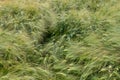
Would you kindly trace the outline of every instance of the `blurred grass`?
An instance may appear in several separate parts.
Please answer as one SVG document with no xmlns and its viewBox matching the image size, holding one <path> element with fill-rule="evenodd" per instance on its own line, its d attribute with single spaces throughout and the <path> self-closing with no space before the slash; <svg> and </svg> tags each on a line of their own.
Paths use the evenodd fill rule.
<svg viewBox="0 0 120 80">
<path fill-rule="evenodd" d="M 118 0 L 33 0 L 5 0 L 0 2 L 0 80 L 119 80 L 120 78 L 120 55 L 119 57 L 120 51 L 120 1 Z"/>
</svg>

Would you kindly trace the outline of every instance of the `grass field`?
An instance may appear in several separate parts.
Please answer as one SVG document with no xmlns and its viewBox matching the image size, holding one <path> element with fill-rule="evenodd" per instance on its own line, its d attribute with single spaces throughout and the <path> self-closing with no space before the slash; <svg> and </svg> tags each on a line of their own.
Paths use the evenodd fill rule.
<svg viewBox="0 0 120 80">
<path fill-rule="evenodd" d="M 0 80 L 120 80 L 120 0 L 1 0 L 0 3 Z"/>
</svg>

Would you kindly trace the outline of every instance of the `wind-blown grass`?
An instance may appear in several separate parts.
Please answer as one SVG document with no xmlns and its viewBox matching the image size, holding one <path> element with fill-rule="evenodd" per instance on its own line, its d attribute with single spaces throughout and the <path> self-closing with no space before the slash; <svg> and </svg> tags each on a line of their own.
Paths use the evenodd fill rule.
<svg viewBox="0 0 120 80">
<path fill-rule="evenodd" d="M 34 0 L 36 1 L 29 0 L 23 1 L 25 0 L 11 0 L 9 1 L 7 0 L 0 3 L 1 7 L 0 8 L 0 80 L 119 80 L 120 78 L 120 55 L 119 57 L 120 49 L 120 5 L 120 0 L 44 0 Z"/>
</svg>

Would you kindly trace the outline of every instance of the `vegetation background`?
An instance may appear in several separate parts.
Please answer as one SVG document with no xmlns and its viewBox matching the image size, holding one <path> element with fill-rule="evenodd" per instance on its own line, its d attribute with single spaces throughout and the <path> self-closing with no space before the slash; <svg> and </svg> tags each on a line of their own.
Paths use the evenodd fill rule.
<svg viewBox="0 0 120 80">
<path fill-rule="evenodd" d="M 5 0 L 0 2 L 0 80 L 120 80 L 120 0 Z"/>
</svg>

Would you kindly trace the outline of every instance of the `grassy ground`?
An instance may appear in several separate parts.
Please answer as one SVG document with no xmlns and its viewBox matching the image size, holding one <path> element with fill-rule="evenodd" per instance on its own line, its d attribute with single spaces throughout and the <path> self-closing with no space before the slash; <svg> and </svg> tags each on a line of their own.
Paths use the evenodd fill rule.
<svg viewBox="0 0 120 80">
<path fill-rule="evenodd" d="M 0 2 L 0 80 L 120 80 L 120 22 L 120 0 L 33 0 L 5 0 Z"/>
</svg>

